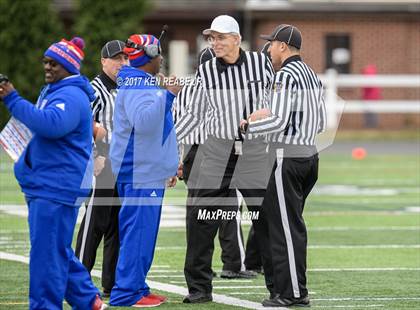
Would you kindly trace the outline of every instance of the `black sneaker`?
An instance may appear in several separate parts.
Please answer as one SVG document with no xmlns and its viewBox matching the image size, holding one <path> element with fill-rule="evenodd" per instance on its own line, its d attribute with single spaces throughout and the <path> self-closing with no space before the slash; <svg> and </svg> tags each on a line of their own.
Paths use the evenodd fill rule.
<svg viewBox="0 0 420 310">
<path fill-rule="evenodd" d="M 236 272 L 229 270 L 223 270 L 220 275 L 221 278 L 230 279 L 249 279 L 257 277 L 257 273 L 253 271 L 249 270 L 247 270 Z"/>
<path fill-rule="evenodd" d="M 257 267 L 255 268 L 247 268 L 248 271 L 252 271 L 257 273 L 260 274 L 264 275 L 264 271 L 262 267 Z"/>
<path fill-rule="evenodd" d="M 183 302 L 184 303 L 201 303 L 210 302 L 213 300 L 212 297 L 211 293 L 195 292 L 197 293 L 191 293 L 184 297 Z"/>
<path fill-rule="evenodd" d="M 302 307 L 310 307 L 310 301 L 308 296 L 307 296 L 300 298 L 285 298 L 279 297 L 281 296 L 277 294 L 272 298 L 263 300 L 262 305 L 265 307 L 287 307 L 291 306 Z"/>
</svg>

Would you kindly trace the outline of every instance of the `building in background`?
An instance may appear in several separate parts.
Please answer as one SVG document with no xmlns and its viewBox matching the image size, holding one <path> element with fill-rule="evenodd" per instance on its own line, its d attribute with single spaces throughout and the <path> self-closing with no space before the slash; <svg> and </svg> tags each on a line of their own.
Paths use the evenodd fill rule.
<svg viewBox="0 0 420 310">
<path fill-rule="evenodd" d="M 179 72 L 190 74 L 194 72 L 194 65 L 197 53 L 206 45 L 200 32 L 209 26 L 213 18 L 220 14 L 228 14 L 236 18 L 240 24 L 245 48 L 259 49 L 265 41 L 259 39 L 259 34 L 268 33 L 277 25 L 283 23 L 296 25 L 303 32 L 303 43 L 302 54 L 305 61 L 311 65 L 318 74 L 332 68 L 343 74 L 360 74 L 365 66 L 372 63 L 376 65 L 378 74 L 420 74 L 420 4 L 418 0 L 152 0 L 151 9 L 146 15 L 144 21 L 144 32 L 159 35 L 163 25 L 168 24 L 170 28 L 164 46 L 166 52 L 171 50 L 171 42 L 176 41 L 174 45 L 182 47 L 182 52 L 173 51 L 176 57 L 165 57 L 169 59 L 179 59 L 188 66 Z M 378 129 L 395 129 L 420 127 L 420 119 L 419 114 L 378 114 Z M 420 100 L 419 88 L 387 88 L 382 89 L 382 99 L 387 100 Z M 344 114 L 341 120 L 340 128 L 364 128 L 364 114 Z M 68 25 L 71 23 L 72 0 L 53 0 L 57 7 L 61 9 Z M 346 100 L 355 100 L 361 98 L 362 88 L 339 89 L 338 95 Z M 167 62 L 166 69 L 170 74 L 171 68 L 180 68 Z M 180 41 L 187 41 L 183 45 Z"/>
</svg>

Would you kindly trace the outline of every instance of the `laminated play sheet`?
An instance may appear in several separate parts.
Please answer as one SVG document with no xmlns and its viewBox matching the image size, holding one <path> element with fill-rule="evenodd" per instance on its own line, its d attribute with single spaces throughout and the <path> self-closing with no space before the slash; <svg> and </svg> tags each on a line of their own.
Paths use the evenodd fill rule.
<svg viewBox="0 0 420 310">
<path fill-rule="evenodd" d="M 0 133 L 0 144 L 8 155 L 16 162 L 19 158 L 29 143 L 32 137 L 31 131 L 22 123 L 16 119 L 12 117 Z"/>
</svg>

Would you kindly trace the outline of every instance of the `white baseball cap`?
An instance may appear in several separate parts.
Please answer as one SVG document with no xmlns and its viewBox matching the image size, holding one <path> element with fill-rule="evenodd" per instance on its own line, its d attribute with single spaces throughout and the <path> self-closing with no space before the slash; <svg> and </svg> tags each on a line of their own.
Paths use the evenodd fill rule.
<svg viewBox="0 0 420 310">
<path fill-rule="evenodd" d="M 206 29 L 202 32 L 204 35 L 208 35 L 213 31 L 221 33 L 234 33 L 240 35 L 239 25 L 237 21 L 232 17 L 228 15 L 219 15 L 212 21 L 210 29 Z"/>
</svg>

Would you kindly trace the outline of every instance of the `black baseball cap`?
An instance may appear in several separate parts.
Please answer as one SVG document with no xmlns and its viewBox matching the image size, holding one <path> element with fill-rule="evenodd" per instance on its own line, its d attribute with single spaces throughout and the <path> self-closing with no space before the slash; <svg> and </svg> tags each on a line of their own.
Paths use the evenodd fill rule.
<svg viewBox="0 0 420 310">
<path fill-rule="evenodd" d="M 115 56 L 120 53 L 124 53 L 124 51 L 125 43 L 119 40 L 113 40 L 108 42 L 103 46 L 103 47 L 101 51 L 101 57 L 104 58 L 111 58 Z"/>
<path fill-rule="evenodd" d="M 215 53 L 214 53 L 213 49 L 209 48 L 204 48 L 199 54 L 198 61 L 198 65 L 200 65 L 209 60 L 215 57 Z"/>
<path fill-rule="evenodd" d="M 272 34 L 268 35 L 260 35 L 260 38 L 270 41 L 279 41 L 284 42 L 289 45 L 293 46 L 299 49 L 301 48 L 302 38 L 301 33 L 297 27 L 291 25 L 285 24 L 281 24 L 275 28 Z"/>
<path fill-rule="evenodd" d="M 269 54 L 268 50 L 270 46 L 270 42 L 266 42 L 261 49 L 261 51 L 259 51 L 267 56 L 270 56 L 270 52 Z"/>
</svg>

